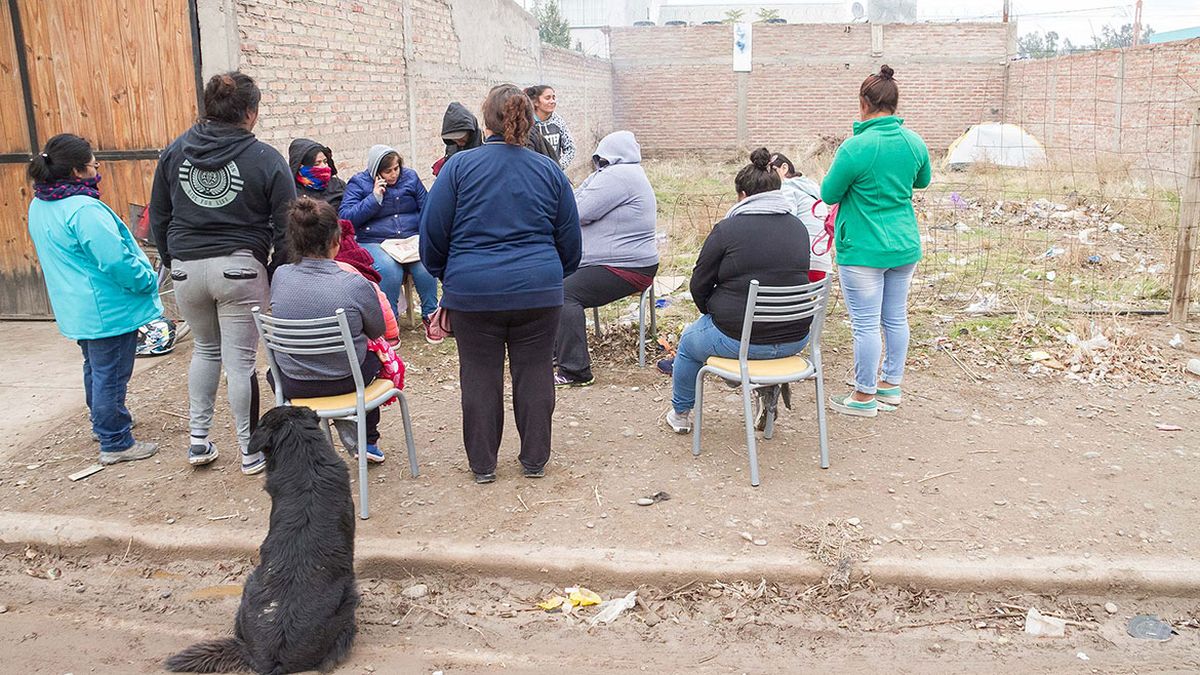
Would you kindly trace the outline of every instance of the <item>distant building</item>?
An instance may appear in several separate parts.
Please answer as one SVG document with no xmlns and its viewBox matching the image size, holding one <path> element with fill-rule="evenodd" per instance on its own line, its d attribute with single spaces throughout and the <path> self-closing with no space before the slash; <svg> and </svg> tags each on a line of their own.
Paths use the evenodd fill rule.
<svg viewBox="0 0 1200 675">
<path fill-rule="evenodd" d="M 1200 38 L 1200 26 L 1153 34 L 1143 42 L 1154 44 L 1183 40 L 1187 40 Z"/>
<path fill-rule="evenodd" d="M 682 21 L 692 25 L 699 25 L 711 21 L 723 21 L 730 11 L 743 11 L 743 21 L 755 21 L 759 9 L 776 10 L 779 17 L 790 23 L 835 23 L 852 21 L 851 2 L 821 2 L 819 3 L 787 3 L 754 5 L 742 4 L 664 4 L 659 9 L 657 25 L 663 25 L 669 21 Z"/>
</svg>

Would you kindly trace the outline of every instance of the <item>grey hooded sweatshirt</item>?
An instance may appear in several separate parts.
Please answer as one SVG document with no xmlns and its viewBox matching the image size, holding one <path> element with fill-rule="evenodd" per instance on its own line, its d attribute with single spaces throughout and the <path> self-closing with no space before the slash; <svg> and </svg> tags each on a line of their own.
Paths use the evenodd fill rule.
<svg viewBox="0 0 1200 675">
<path fill-rule="evenodd" d="M 655 194 L 641 166 L 640 146 L 630 131 L 616 131 L 603 138 L 598 145 L 593 160 L 603 160 L 608 163 L 594 172 L 574 191 L 582 230 L 582 258 L 580 266 L 646 267 L 657 264 L 659 260 L 655 237 L 657 208 Z"/>
</svg>

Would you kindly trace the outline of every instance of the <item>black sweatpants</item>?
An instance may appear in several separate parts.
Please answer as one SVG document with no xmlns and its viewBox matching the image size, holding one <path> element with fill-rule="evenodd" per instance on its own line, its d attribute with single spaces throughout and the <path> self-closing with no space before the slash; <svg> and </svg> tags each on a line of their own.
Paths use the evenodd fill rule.
<svg viewBox="0 0 1200 675">
<path fill-rule="evenodd" d="M 286 375 L 281 375 L 285 395 L 288 399 L 301 398 L 313 398 L 351 393 L 356 392 L 356 385 L 352 375 L 338 380 L 294 380 Z M 365 385 L 369 385 L 377 376 L 382 366 L 378 357 L 374 352 L 368 351 L 361 366 L 361 371 Z M 380 437 L 378 426 L 380 419 L 380 407 L 367 412 L 365 421 L 367 444 L 376 444 Z M 268 371 L 268 384 L 274 389 L 277 385 L 274 381 L 273 373 Z"/>
<path fill-rule="evenodd" d="M 549 461 L 551 446 L 551 425 L 555 402 L 553 371 L 553 348 L 561 307 L 522 310 L 475 312 L 448 310 L 452 328 L 458 346 L 463 417 L 463 439 L 471 470 L 478 474 L 494 473 L 504 426 L 504 365 L 506 349 L 513 385 L 513 403 L 517 429 L 521 440 L 520 461 L 524 469 L 539 470 Z"/>
<path fill-rule="evenodd" d="M 555 352 L 559 372 L 564 376 L 577 380 L 584 381 L 592 378 L 591 365 L 587 342 L 586 309 L 605 305 L 625 297 L 642 292 L 627 281 L 603 266 L 589 266 L 580 268 L 564 280 L 564 305 L 559 321 Z M 652 277 L 656 274 L 658 264 L 647 267 L 625 268 L 630 271 Z"/>
</svg>

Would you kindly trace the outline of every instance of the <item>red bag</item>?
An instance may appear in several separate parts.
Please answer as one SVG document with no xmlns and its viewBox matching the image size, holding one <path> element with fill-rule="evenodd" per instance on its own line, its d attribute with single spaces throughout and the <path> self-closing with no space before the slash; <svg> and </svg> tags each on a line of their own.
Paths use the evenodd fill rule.
<svg viewBox="0 0 1200 675">
<path fill-rule="evenodd" d="M 839 205 L 834 203 L 829 209 L 824 221 L 824 234 L 816 239 L 812 244 L 812 252 L 817 255 L 823 255 L 833 249 L 836 221 Z M 812 213 L 816 218 L 816 207 L 825 203 L 819 201 L 813 204 Z M 822 242 L 826 245 L 823 251 L 817 251 L 817 245 Z"/>
<path fill-rule="evenodd" d="M 429 330 L 430 337 L 436 339 L 440 338 L 453 337 L 453 332 L 448 314 L 444 307 L 438 307 L 435 311 L 429 318 L 430 323 Z"/>
</svg>

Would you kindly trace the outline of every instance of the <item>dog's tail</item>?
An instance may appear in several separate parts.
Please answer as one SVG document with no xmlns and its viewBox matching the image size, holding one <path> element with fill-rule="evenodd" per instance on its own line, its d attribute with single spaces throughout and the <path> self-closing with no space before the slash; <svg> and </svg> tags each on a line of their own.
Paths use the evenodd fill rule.
<svg viewBox="0 0 1200 675">
<path fill-rule="evenodd" d="M 225 673 L 252 670 L 245 643 L 237 638 L 232 637 L 198 643 L 166 659 L 163 666 L 169 672 Z"/>
</svg>

